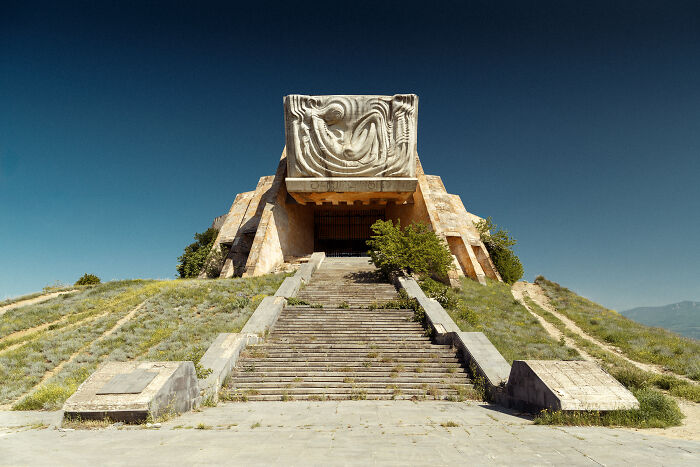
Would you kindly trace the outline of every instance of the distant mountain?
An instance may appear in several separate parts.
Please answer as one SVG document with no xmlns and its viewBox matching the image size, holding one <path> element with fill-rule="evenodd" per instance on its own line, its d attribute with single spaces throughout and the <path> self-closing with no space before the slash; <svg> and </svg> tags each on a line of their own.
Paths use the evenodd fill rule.
<svg viewBox="0 0 700 467">
<path fill-rule="evenodd" d="M 685 336 L 700 340 L 700 302 L 688 301 L 681 302 L 664 306 L 652 307 L 640 307 L 620 312 L 626 317 L 643 324 L 651 326 L 661 327 Z"/>
</svg>

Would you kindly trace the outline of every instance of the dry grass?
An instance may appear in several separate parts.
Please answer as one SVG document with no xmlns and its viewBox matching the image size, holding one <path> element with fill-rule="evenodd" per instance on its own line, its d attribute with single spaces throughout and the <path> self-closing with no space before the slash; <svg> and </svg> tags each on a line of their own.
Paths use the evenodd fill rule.
<svg viewBox="0 0 700 467">
<path fill-rule="evenodd" d="M 482 331 L 509 363 L 517 359 L 554 359 L 569 360 L 580 359 L 578 352 L 551 338 L 534 317 L 518 302 L 513 298 L 509 285 L 489 280 L 485 286 L 467 278 L 461 280 L 461 289 L 450 291 L 453 296 L 450 301 L 452 305 L 447 311 L 462 331 Z"/>
<path fill-rule="evenodd" d="M 37 384 L 44 375 L 79 351 L 78 355 L 34 392 L 25 396 L 13 408 L 22 410 L 59 408 L 65 400 L 89 374 L 105 361 L 149 360 L 191 360 L 197 362 L 207 348 L 220 332 L 238 332 L 262 299 L 275 291 L 285 276 L 280 274 L 245 279 L 205 280 L 184 280 L 137 283 L 113 293 L 109 292 L 102 296 L 99 288 L 90 289 L 90 300 L 96 299 L 101 313 L 87 324 L 47 331 L 19 348 L 0 354 L 0 380 L 4 381 L 0 389 L 0 403 L 10 402 L 25 394 Z M 131 319 L 106 338 L 97 339 L 136 306 L 147 301 Z M 84 309 L 80 302 L 74 303 L 76 309 Z"/>
<path fill-rule="evenodd" d="M 684 337 L 663 329 L 650 327 L 635 322 L 613 311 L 577 295 L 570 290 L 540 276 L 536 281 L 542 288 L 555 308 L 574 322 L 588 334 L 620 349 L 628 358 L 641 362 L 660 365 L 677 374 L 686 376 L 696 381 L 700 380 L 700 341 Z"/>
</svg>

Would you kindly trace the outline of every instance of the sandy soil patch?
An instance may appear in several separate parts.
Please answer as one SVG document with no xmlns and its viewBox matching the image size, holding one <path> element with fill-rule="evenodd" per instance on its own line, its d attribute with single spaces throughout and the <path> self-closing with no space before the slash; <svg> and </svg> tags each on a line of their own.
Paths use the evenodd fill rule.
<svg viewBox="0 0 700 467">
<path fill-rule="evenodd" d="M 77 292 L 77 289 L 55 292 L 25 300 L 20 301 L 13 303 L 0 307 L 0 315 L 1 315 L 10 310 L 43 302 L 51 299 L 61 295 Z"/>
</svg>

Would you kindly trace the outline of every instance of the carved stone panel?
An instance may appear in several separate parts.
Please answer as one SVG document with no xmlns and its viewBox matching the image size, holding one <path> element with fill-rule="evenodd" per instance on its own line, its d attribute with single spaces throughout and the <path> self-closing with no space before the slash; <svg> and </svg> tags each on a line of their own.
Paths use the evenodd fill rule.
<svg viewBox="0 0 700 467">
<path fill-rule="evenodd" d="M 339 95 L 323 96 L 289 95 L 284 98 L 287 162 L 288 166 L 287 178 L 361 177 L 415 177 L 415 165 L 418 97 L 410 93 L 390 96 Z"/>
</svg>

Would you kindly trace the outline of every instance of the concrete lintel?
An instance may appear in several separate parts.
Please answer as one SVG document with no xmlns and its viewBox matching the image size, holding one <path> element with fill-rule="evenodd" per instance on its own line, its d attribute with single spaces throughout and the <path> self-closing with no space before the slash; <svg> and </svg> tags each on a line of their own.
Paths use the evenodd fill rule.
<svg viewBox="0 0 700 467">
<path fill-rule="evenodd" d="M 287 177 L 286 182 L 288 192 L 315 193 L 340 192 L 344 193 L 351 192 L 363 192 L 372 193 L 391 192 L 400 193 L 415 192 L 417 184 L 417 178 L 406 177 L 402 178 L 376 177 L 321 177 L 291 178 Z"/>
<path fill-rule="evenodd" d="M 265 334 L 276 322 L 281 312 L 285 302 L 284 297 L 268 296 L 263 299 L 241 331 L 241 333 L 247 333 L 261 335 Z"/>
<path fill-rule="evenodd" d="M 511 367 L 489 340 L 482 332 L 458 332 L 454 334 L 453 345 L 457 348 L 461 355 L 463 360 L 473 363 L 476 371 L 493 387 L 497 387 L 507 382 L 511 369 Z"/>
<path fill-rule="evenodd" d="M 236 364 L 240 354 L 248 345 L 253 345 L 259 342 L 260 338 L 256 334 L 233 333 L 221 333 L 209 347 L 204 355 L 200 360 L 199 364 L 203 368 L 212 370 L 210 374 L 205 378 L 198 381 L 201 399 L 206 400 L 217 401 L 220 388 Z"/>
</svg>

